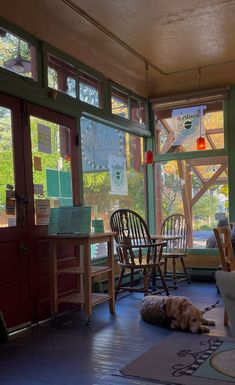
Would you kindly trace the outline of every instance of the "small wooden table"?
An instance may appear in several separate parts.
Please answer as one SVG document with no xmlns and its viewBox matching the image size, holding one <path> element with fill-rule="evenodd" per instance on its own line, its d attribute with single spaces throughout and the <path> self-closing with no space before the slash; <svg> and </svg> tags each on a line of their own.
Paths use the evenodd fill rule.
<svg viewBox="0 0 235 385">
<path fill-rule="evenodd" d="M 50 235 L 48 237 L 50 244 L 51 268 L 51 309 L 52 315 L 56 315 L 58 312 L 58 305 L 61 303 L 75 303 L 83 306 L 86 317 L 86 321 L 88 322 L 92 312 L 92 307 L 103 302 L 108 301 L 110 311 L 113 315 L 115 312 L 115 299 L 114 276 L 114 264 L 113 241 L 114 232 L 107 232 L 105 233 L 97 233 L 84 235 L 68 234 Z M 83 246 L 83 262 L 80 261 L 79 266 L 70 267 L 58 270 L 57 263 L 57 247 L 64 245 L 72 245 L 80 247 Z M 58 294 L 58 284 L 57 280 L 59 274 L 76 274 L 82 276 L 83 286 L 82 284 L 79 291 L 60 297 Z M 108 252 L 107 255 L 107 266 L 91 266 L 91 259 L 90 246 L 97 243 L 107 243 Z M 101 273 L 107 273 L 108 277 L 108 293 L 106 294 L 92 292 L 92 278 Z"/>
</svg>

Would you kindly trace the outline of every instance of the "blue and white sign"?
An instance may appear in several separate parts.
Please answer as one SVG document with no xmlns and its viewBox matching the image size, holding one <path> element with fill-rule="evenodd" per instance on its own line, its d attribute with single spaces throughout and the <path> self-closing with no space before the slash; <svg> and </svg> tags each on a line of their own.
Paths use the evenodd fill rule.
<svg viewBox="0 0 235 385">
<path fill-rule="evenodd" d="M 180 145 L 189 144 L 196 140 L 200 136 L 205 135 L 205 128 L 203 124 L 203 112 L 206 106 L 195 106 L 193 107 L 178 109 L 172 111 L 172 115 L 174 127 L 174 133 L 175 137 L 173 145 Z"/>
<path fill-rule="evenodd" d="M 109 165 L 110 181 L 111 191 L 110 189 L 110 194 L 115 195 L 128 195 L 127 171 L 126 168 L 126 159 L 127 158 L 110 155 L 109 158 Z"/>
<path fill-rule="evenodd" d="M 118 156 L 123 156 L 125 147 L 125 134 L 122 132 L 91 120 L 82 117 L 81 122 L 81 134 L 82 154 L 82 158 L 83 172 L 94 172 L 109 171 L 109 155 L 112 154 Z"/>
</svg>

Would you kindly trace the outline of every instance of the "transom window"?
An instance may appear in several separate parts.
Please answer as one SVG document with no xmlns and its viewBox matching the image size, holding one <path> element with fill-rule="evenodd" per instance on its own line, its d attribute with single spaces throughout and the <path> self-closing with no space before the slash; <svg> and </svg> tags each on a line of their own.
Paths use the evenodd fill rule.
<svg viewBox="0 0 235 385">
<path fill-rule="evenodd" d="M 97 79 L 85 73 L 80 71 L 79 76 L 79 99 L 84 102 L 100 108 L 104 105 L 103 104 L 102 83 Z"/>
<path fill-rule="evenodd" d="M 60 59 L 53 55 L 48 54 L 48 87 L 57 90 L 66 94 L 74 98 L 78 97 L 77 96 L 77 79 L 76 70 L 75 66 Z"/>
<path fill-rule="evenodd" d="M 112 86 L 111 97 L 111 102 L 112 110 L 112 114 L 120 116 L 124 118 L 128 118 L 129 116 L 128 98 L 128 94 L 126 94 L 123 92 L 113 87 Z"/>
<path fill-rule="evenodd" d="M 0 53 L 1 51 L 0 60 L 0 66 L 21 76 L 27 77 L 36 80 L 37 76 L 36 69 L 36 50 L 34 46 L 30 43 L 0 27 Z"/>
</svg>

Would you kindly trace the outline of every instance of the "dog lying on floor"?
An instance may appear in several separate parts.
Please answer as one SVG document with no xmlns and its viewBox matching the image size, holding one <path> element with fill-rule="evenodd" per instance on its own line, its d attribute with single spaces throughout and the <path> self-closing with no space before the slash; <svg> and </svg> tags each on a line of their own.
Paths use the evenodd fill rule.
<svg viewBox="0 0 235 385">
<path fill-rule="evenodd" d="M 208 320 L 202 317 L 202 313 L 198 308 L 194 306 L 190 300 L 186 297 L 178 296 L 165 296 L 149 295 L 145 296 L 140 305 L 140 313 L 144 321 L 156 324 L 163 325 L 169 325 L 173 329 L 178 329 L 187 330 L 193 333 L 208 333 L 209 329 L 206 325 L 214 326 L 215 322 L 212 320 Z"/>
</svg>

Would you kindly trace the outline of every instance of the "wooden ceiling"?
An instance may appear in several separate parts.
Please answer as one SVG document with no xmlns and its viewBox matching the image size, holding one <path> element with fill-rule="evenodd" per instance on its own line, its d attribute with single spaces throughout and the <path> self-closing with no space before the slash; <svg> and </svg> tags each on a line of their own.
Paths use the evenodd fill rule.
<svg viewBox="0 0 235 385">
<path fill-rule="evenodd" d="M 200 88 L 205 89 L 235 84 L 235 0 L 29 0 L 1 0 L 1 16 L 36 36 L 94 68 L 112 80 L 137 93 L 146 96 L 153 97 L 199 90 L 198 69 L 201 69 Z M 148 74 L 146 82 L 146 62 L 148 66 Z"/>
</svg>

